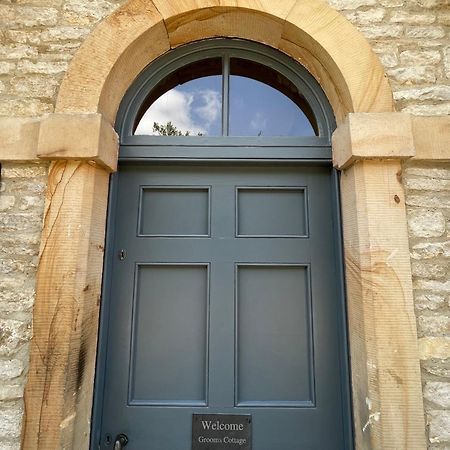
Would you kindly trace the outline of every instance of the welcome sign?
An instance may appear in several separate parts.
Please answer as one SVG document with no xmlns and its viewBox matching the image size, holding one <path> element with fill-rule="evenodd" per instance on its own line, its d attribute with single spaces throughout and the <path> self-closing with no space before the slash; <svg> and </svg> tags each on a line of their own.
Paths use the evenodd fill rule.
<svg viewBox="0 0 450 450">
<path fill-rule="evenodd" d="M 203 414 L 193 414 L 192 427 L 192 450 L 251 450 L 252 424 L 251 415 Z"/>
</svg>

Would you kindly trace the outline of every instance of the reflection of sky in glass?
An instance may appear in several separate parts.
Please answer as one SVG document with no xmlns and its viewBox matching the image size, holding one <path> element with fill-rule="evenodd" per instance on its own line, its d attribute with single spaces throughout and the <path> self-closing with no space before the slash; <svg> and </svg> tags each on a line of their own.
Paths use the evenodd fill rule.
<svg viewBox="0 0 450 450">
<path fill-rule="evenodd" d="M 210 136 L 217 136 L 221 135 L 222 120 L 221 116 L 222 104 L 222 76 L 208 76 L 189 81 L 170 90 L 157 99 L 150 107 L 143 116 L 136 129 L 135 134 L 140 135 L 154 135 L 153 127 L 154 121 L 164 126 L 170 121 L 178 130 L 184 133 L 188 130 L 191 136 L 199 133 Z"/>
<path fill-rule="evenodd" d="M 237 136 L 315 136 L 314 131 L 308 119 L 297 105 L 285 95 L 268 85 L 246 77 L 231 75 L 230 80 L 230 135 Z"/>
<path fill-rule="evenodd" d="M 314 130 L 304 113 L 291 99 L 281 92 L 264 83 L 242 76 L 230 75 L 230 136 L 315 136 Z M 222 125 L 222 77 L 218 75 L 198 78 L 184 83 L 166 92 L 153 103 L 143 116 L 136 129 L 135 134 L 140 135 L 154 135 L 159 133 L 153 131 L 154 122 L 164 126 L 169 122 L 184 134 L 188 131 L 191 136 L 201 134 L 205 136 L 220 136 Z"/>
</svg>

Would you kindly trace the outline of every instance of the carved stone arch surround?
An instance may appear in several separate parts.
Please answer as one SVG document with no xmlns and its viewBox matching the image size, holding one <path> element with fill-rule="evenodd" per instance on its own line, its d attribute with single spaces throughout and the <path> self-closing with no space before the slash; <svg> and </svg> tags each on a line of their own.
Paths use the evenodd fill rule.
<svg viewBox="0 0 450 450">
<path fill-rule="evenodd" d="M 109 173 L 116 170 L 118 143 L 112 127 L 119 104 L 126 90 L 145 66 L 170 49 L 189 42 L 212 37 L 237 37 L 260 42 L 280 50 L 303 64 L 320 83 L 332 105 L 339 125 L 332 141 L 335 166 L 342 170 L 341 187 L 355 437 L 356 449 L 425 449 L 425 430 L 410 267 L 404 196 L 401 180 L 401 159 L 413 157 L 416 150 L 424 158 L 448 158 L 439 150 L 443 139 L 427 140 L 427 155 L 413 132 L 423 124 L 407 115 L 394 112 L 391 90 L 378 60 L 361 34 L 338 13 L 320 0 L 130 0 L 97 26 L 76 54 L 61 85 L 55 113 L 39 120 L 15 123 L 21 137 L 14 144 L 27 142 L 28 147 L 15 160 L 51 159 L 38 275 L 29 379 L 26 391 L 26 415 L 23 449 L 88 449 L 98 324 Z M 448 121 L 432 123 L 449 133 Z"/>
</svg>

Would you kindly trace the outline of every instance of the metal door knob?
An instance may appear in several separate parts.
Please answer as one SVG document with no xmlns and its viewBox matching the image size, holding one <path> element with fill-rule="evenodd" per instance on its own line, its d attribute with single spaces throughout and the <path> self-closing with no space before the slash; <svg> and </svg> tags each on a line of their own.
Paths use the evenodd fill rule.
<svg viewBox="0 0 450 450">
<path fill-rule="evenodd" d="M 124 434 L 123 435 L 122 433 L 117 436 L 115 441 L 113 450 L 121 450 L 127 445 L 128 441 L 128 437 Z"/>
</svg>

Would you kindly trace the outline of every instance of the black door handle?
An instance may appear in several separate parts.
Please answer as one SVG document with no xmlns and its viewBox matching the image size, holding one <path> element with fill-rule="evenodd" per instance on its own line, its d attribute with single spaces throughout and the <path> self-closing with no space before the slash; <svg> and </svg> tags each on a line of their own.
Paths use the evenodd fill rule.
<svg viewBox="0 0 450 450">
<path fill-rule="evenodd" d="M 117 436 L 115 441 L 113 450 L 121 450 L 127 445 L 128 441 L 128 437 L 124 434 L 123 435 L 122 433 Z"/>
</svg>

